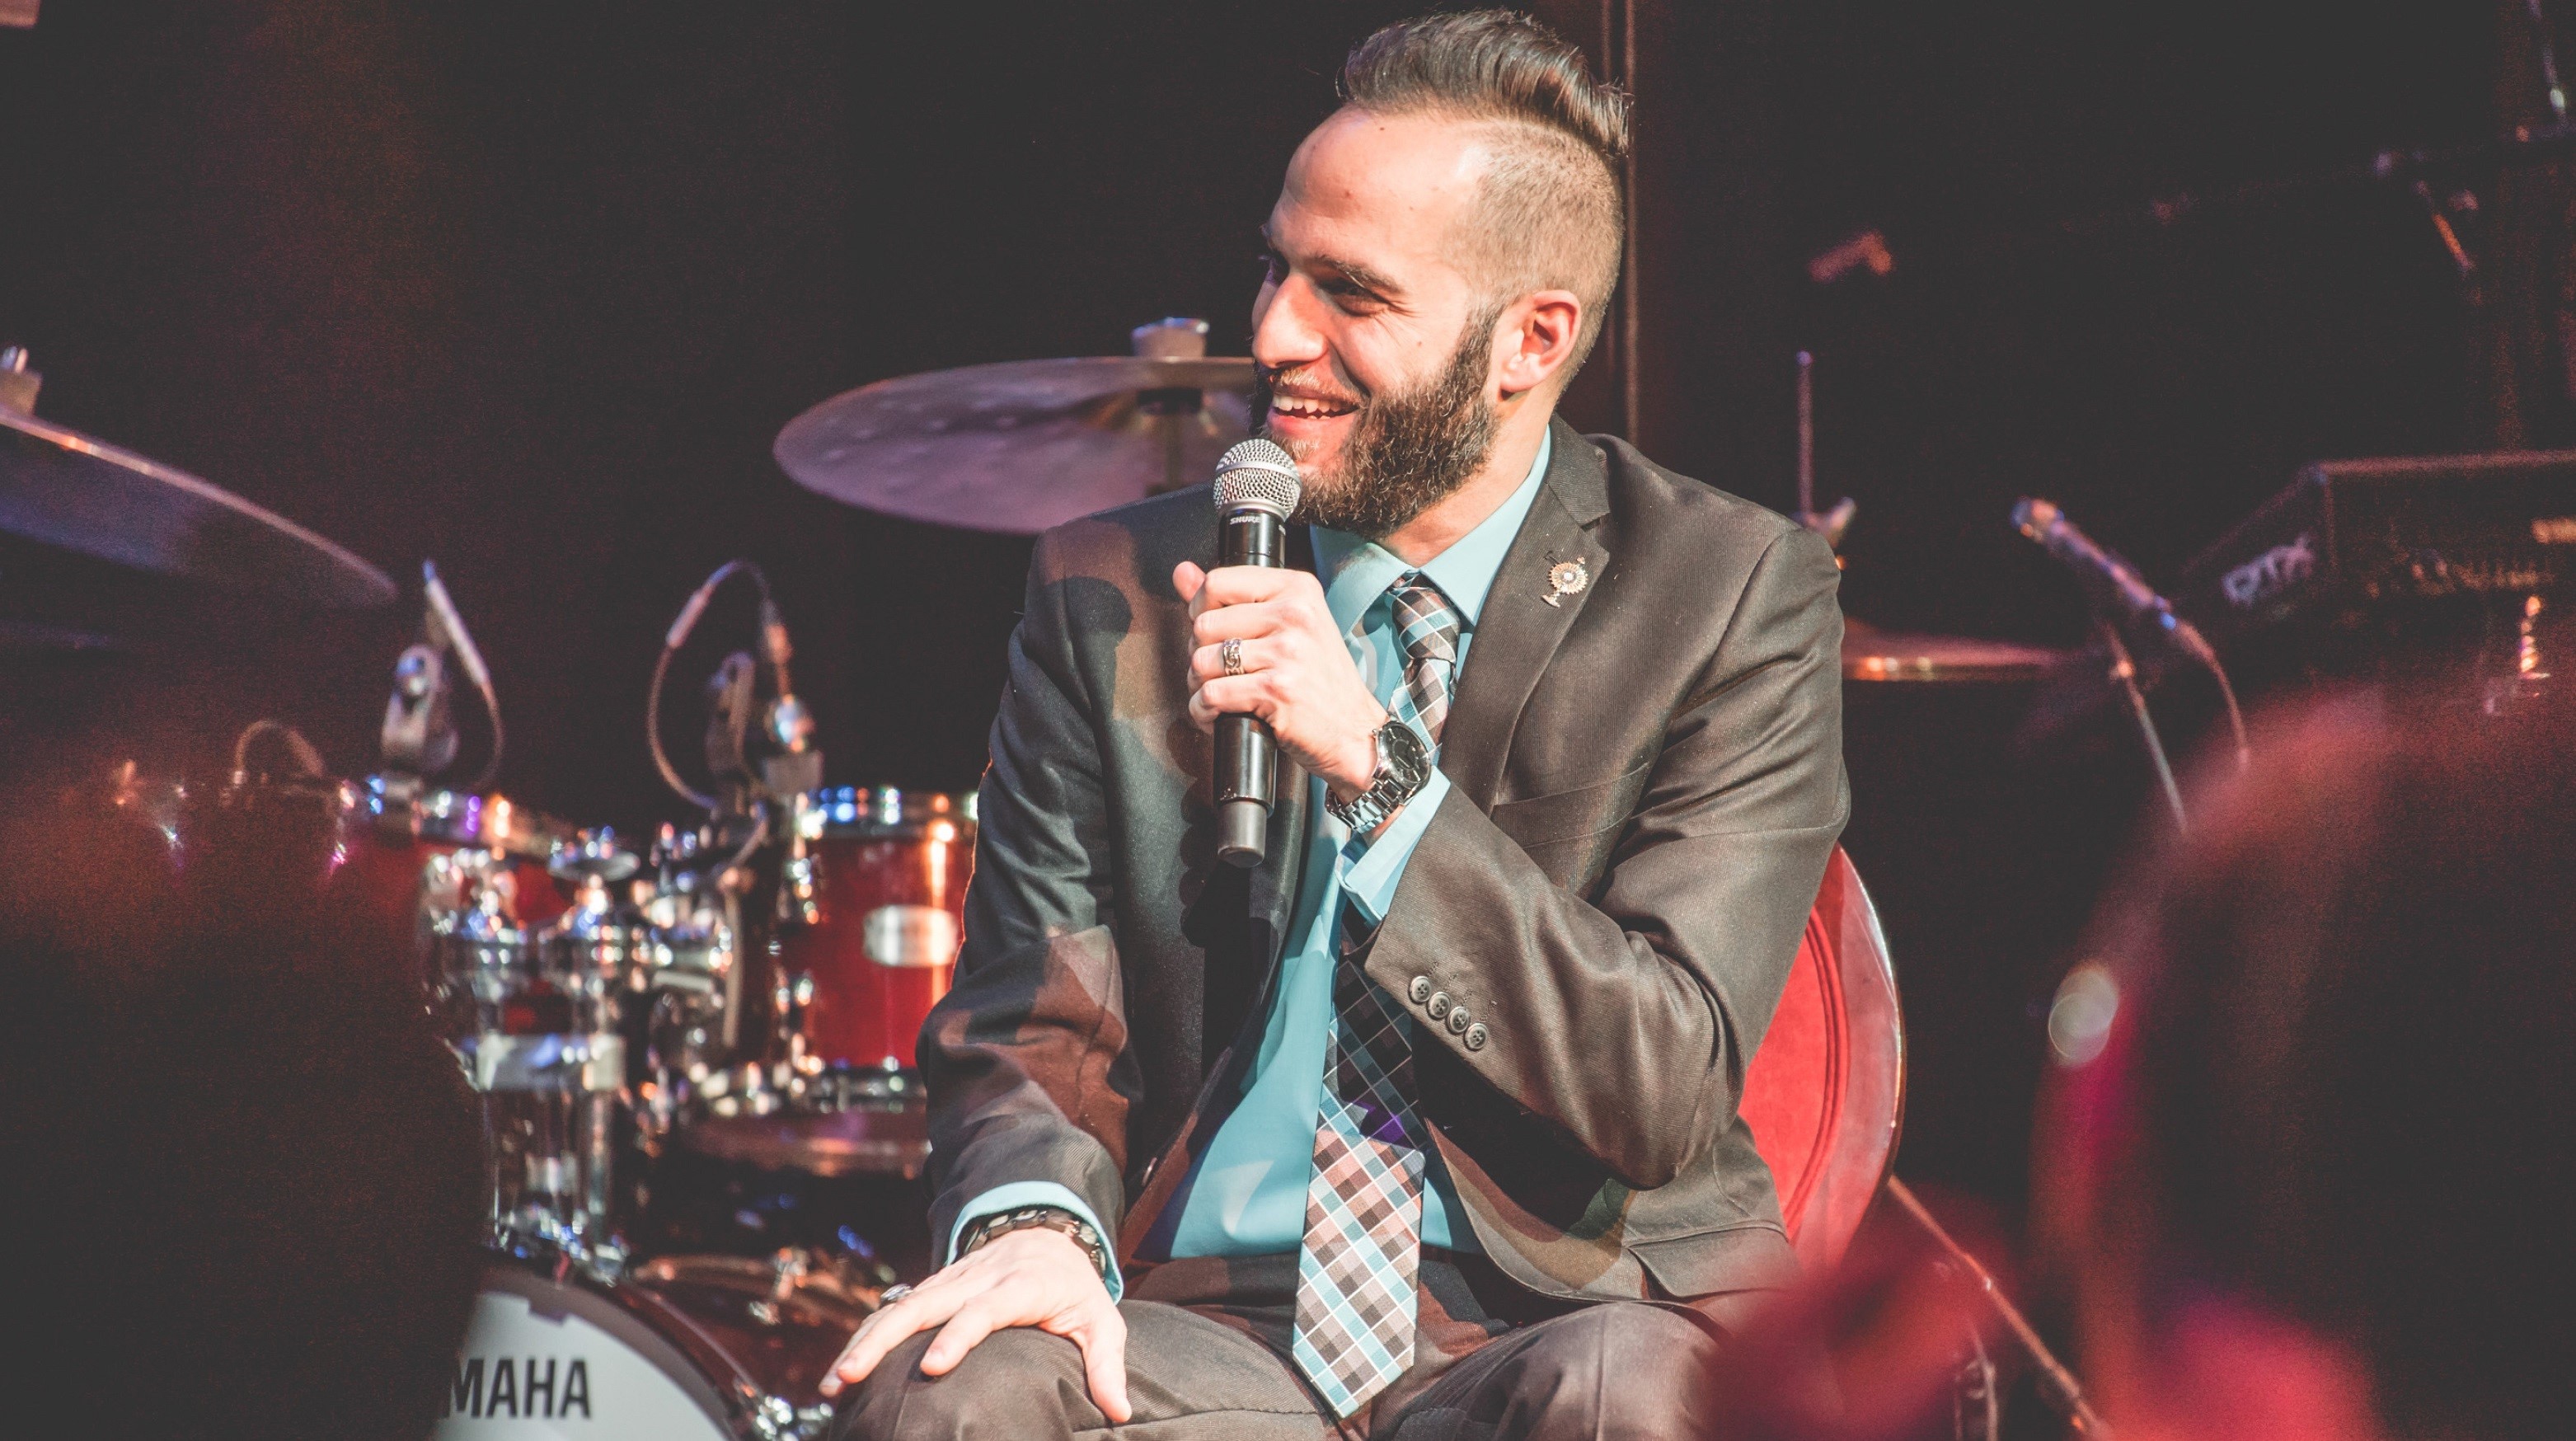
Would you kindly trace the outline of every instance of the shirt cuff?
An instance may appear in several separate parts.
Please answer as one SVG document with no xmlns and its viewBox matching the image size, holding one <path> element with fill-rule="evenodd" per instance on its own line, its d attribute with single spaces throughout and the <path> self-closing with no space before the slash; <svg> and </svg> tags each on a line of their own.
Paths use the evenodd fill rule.
<svg viewBox="0 0 2576 1441">
<path fill-rule="evenodd" d="M 948 1239 L 943 1265 L 955 1261 L 958 1246 L 968 1228 L 981 1218 L 1034 1206 L 1050 1206 L 1064 1209 L 1088 1224 L 1099 1239 L 1109 1268 L 1104 1280 L 1113 1303 L 1123 1298 L 1123 1277 L 1116 1261 L 1114 1237 L 1076 1193 L 1056 1182 L 1035 1181 L 1011 1183 L 989 1189 L 972 1198 L 961 1211 Z"/>
<path fill-rule="evenodd" d="M 1373 840 L 1356 836 L 1343 853 L 1345 868 L 1341 882 L 1344 894 L 1372 927 L 1382 921 L 1398 887 L 1408 860 L 1451 786 L 1445 774 L 1435 769 L 1425 784 Z"/>
</svg>

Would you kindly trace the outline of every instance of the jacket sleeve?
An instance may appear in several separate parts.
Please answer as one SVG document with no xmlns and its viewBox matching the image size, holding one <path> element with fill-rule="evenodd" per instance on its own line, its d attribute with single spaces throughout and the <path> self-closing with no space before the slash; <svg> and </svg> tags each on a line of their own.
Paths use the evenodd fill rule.
<svg viewBox="0 0 2576 1441">
<path fill-rule="evenodd" d="M 929 1090 L 933 1236 L 947 1237 L 969 1201 L 1003 1186 L 1053 1182 L 1081 1199 L 1113 1236 L 1121 1215 L 1127 1108 L 1136 1087 L 1116 944 L 1109 927 L 1111 875 L 1096 712 L 1081 675 L 1049 539 L 1042 539 L 1033 558 L 1026 605 L 1010 644 L 1007 677 L 979 799 L 977 859 L 953 987 L 925 1022 L 918 1051 Z"/>
<path fill-rule="evenodd" d="M 1731 1126 L 1746 1066 L 1782 994 L 1801 932 L 1849 806 L 1841 759 L 1838 576 L 1828 547 L 1799 530 L 1777 538 L 1756 561 L 1718 645 L 1673 716 L 1600 881 L 1580 897 L 1555 884 L 1501 825 L 1456 791 L 1446 796 L 1414 851 L 1365 962 L 1368 974 L 1416 1016 L 1418 1046 L 1444 1046 L 1485 1082 L 1637 1189 L 1664 1185 Z M 1420 998 L 1428 993 L 1468 1012 L 1473 1028 L 1433 1020 Z"/>
</svg>

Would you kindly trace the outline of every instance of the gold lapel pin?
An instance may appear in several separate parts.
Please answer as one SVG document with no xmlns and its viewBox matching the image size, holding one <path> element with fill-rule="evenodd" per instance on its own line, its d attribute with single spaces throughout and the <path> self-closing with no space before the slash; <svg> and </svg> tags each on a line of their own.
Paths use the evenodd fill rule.
<svg viewBox="0 0 2576 1441">
<path fill-rule="evenodd" d="M 1544 597 L 1545 603 L 1553 607 L 1560 606 L 1562 598 L 1581 593 L 1588 585 L 1588 572 L 1584 560 L 1579 557 L 1574 559 L 1554 562 L 1548 574 L 1549 594 Z"/>
</svg>

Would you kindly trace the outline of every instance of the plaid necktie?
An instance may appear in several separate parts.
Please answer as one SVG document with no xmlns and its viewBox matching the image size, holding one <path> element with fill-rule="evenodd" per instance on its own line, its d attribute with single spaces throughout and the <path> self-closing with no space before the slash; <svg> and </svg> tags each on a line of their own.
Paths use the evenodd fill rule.
<svg viewBox="0 0 2576 1441">
<path fill-rule="evenodd" d="M 1426 1164 L 1421 1126 L 1414 1110 L 1410 1018 L 1361 971 L 1355 957 L 1367 927 L 1357 909 L 1344 903 L 1339 920 L 1341 944 L 1334 985 L 1335 1023 L 1326 1062 L 1325 1091 L 1314 1147 L 1295 1310 L 1294 1359 L 1339 1416 L 1350 1416 L 1410 1367 L 1414 1353 L 1420 1232 Z M 1433 583 L 1411 572 L 1392 588 L 1394 620 L 1405 659 L 1404 682 L 1394 698 L 1394 712 L 1437 744 L 1448 710 L 1461 626 L 1458 615 Z"/>
</svg>

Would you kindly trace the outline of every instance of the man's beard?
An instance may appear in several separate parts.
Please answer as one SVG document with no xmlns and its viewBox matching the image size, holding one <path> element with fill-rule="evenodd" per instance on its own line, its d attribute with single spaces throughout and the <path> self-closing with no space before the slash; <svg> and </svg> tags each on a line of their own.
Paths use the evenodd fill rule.
<svg viewBox="0 0 2576 1441">
<path fill-rule="evenodd" d="M 1471 318 L 1442 374 L 1407 391 L 1382 393 L 1362 402 L 1338 464 L 1328 471 L 1308 474 L 1294 522 L 1314 524 L 1379 541 L 1462 487 L 1487 461 L 1498 426 L 1496 408 L 1486 397 L 1495 310 Z M 1267 420 L 1270 374 L 1257 371 L 1254 396 Z"/>
</svg>

